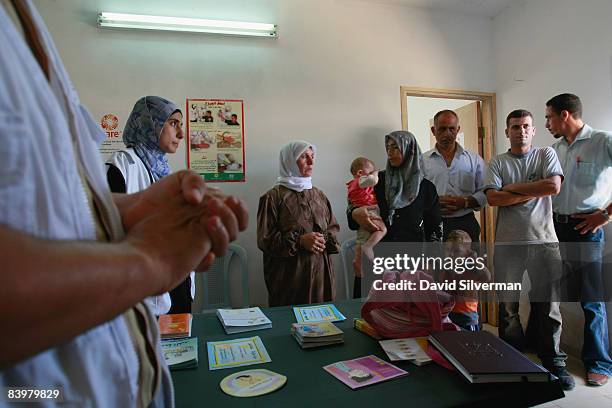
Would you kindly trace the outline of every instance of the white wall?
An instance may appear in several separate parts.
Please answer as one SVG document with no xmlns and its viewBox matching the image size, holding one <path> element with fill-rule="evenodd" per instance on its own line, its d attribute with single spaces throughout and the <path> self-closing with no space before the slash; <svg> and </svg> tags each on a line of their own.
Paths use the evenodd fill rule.
<svg viewBox="0 0 612 408">
<path fill-rule="evenodd" d="M 539 0 L 520 2 L 507 9 L 494 19 L 494 33 L 498 124 L 498 146 L 507 146 L 503 130 L 507 113 L 518 108 L 525 108 L 534 114 L 537 133 L 533 143 L 538 146 L 552 145 L 553 139 L 545 128 L 544 114 L 546 101 L 559 93 L 568 92 L 577 94 L 582 99 L 585 121 L 595 128 L 612 130 L 612 28 L 609 19 L 612 14 L 612 3 L 608 0 Z M 564 325 L 563 340 L 567 349 L 578 356 L 582 340 L 582 312 L 576 304 L 566 304 L 563 309 Z M 608 241 L 606 248 L 608 271 L 612 261 L 612 224 L 606 230 Z M 612 310 L 608 304 L 608 319 L 612 328 Z"/>
<path fill-rule="evenodd" d="M 293 138 L 307 139 L 317 145 L 319 154 L 313 183 L 327 193 L 341 226 L 340 239 L 350 238 L 344 214 L 346 200 L 344 183 L 349 177 L 348 165 L 354 156 L 366 154 L 378 162 L 384 163 L 383 135 L 401 127 L 399 85 L 491 91 L 494 87 L 492 32 L 492 20 L 392 5 L 341 0 L 247 0 L 123 1 L 36 0 L 36 4 L 47 23 L 82 101 L 93 113 L 128 112 L 135 100 L 146 94 L 159 94 L 184 105 L 185 97 L 240 98 L 245 100 L 247 182 L 242 184 L 222 184 L 221 189 L 245 199 L 251 215 L 250 228 L 237 240 L 249 252 L 251 303 L 266 304 L 267 296 L 263 279 L 261 254 L 256 245 L 256 214 L 259 196 L 274 184 L 277 173 L 277 155 L 281 145 Z M 275 40 L 219 37 L 206 35 L 98 30 L 95 22 L 98 11 L 133 12 L 268 22 L 279 24 L 279 38 Z M 174 169 L 185 168 L 183 147 L 171 161 Z M 341 264 L 336 257 L 336 270 Z"/>
<path fill-rule="evenodd" d="M 612 129 L 612 30 L 609 19 L 612 14 L 612 2 L 605 0 L 539 0 L 518 2 L 494 18 L 495 64 L 495 77 L 497 96 L 498 128 L 498 146 L 504 146 L 504 134 L 505 116 L 514 109 L 524 108 L 534 113 L 537 130 L 535 145 L 542 146 L 553 144 L 553 139 L 544 127 L 545 101 L 562 92 L 576 93 L 583 100 L 585 121 L 595 128 Z"/>
</svg>

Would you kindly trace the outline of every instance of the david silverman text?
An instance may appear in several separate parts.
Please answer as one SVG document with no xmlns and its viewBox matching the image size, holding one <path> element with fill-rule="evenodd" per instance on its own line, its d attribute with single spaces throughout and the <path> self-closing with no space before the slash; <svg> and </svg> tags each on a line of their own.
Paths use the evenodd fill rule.
<svg viewBox="0 0 612 408">
<path fill-rule="evenodd" d="M 408 290 L 430 290 L 453 291 L 459 290 L 464 291 L 480 290 L 511 291 L 520 291 L 523 283 L 513 282 L 509 283 L 503 282 L 480 282 L 472 280 L 457 280 L 441 282 L 433 282 L 426 280 L 419 280 L 417 288 L 417 282 L 413 281 L 402 280 L 398 282 L 384 282 L 381 280 L 375 280 L 373 283 L 373 288 L 378 291 L 383 290 L 401 291 Z"/>
</svg>

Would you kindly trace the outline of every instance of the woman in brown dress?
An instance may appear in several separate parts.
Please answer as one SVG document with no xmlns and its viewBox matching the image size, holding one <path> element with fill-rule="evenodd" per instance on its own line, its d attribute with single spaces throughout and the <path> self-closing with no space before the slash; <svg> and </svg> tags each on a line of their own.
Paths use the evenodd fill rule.
<svg viewBox="0 0 612 408">
<path fill-rule="evenodd" d="M 331 206 L 324 193 L 312 185 L 311 177 L 315 159 L 316 146 L 304 141 L 293 141 L 284 146 L 280 153 L 280 175 L 275 186 L 260 198 L 257 219 L 257 234 L 258 246 L 264 253 L 264 276 L 269 295 L 269 306 L 275 306 L 314 303 L 335 300 L 335 277 L 330 254 L 338 253 L 338 242 L 336 238 L 339 226 L 332 212 Z"/>
</svg>

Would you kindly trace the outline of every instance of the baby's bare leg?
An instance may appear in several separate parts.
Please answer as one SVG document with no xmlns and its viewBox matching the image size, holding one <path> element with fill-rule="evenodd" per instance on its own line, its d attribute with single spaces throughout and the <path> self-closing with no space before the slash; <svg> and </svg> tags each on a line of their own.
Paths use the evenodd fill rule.
<svg viewBox="0 0 612 408">
<path fill-rule="evenodd" d="M 362 246 L 362 253 L 366 256 L 371 260 L 373 260 L 374 256 L 373 250 L 374 246 L 380 242 L 387 233 L 387 229 L 382 220 L 374 221 L 379 230 L 372 232 L 370 236 L 366 242 Z"/>
</svg>

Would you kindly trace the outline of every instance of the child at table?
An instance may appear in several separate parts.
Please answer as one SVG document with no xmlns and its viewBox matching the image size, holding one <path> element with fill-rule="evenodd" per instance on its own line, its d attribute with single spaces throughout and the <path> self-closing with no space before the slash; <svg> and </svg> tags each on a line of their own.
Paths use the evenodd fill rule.
<svg viewBox="0 0 612 408">
<path fill-rule="evenodd" d="M 455 304 L 452 310 L 449 314 L 451 321 L 463 329 L 470 331 L 480 331 L 478 311 L 478 292 L 475 290 L 459 290 L 454 293 L 455 297 Z M 472 241 L 468 233 L 462 230 L 453 230 L 449 234 L 445 244 L 445 257 L 455 258 L 453 259 L 463 258 L 461 265 L 465 265 L 466 260 L 470 258 L 475 259 L 477 255 L 471 248 Z M 455 271 L 446 271 L 441 274 L 441 281 L 448 280 L 449 282 L 453 280 L 471 280 L 481 282 L 488 282 L 492 279 L 489 270 L 485 267 L 479 269 L 478 263 L 474 262 L 474 267 L 467 269 L 461 273 L 456 269 Z"/>
</svg>

